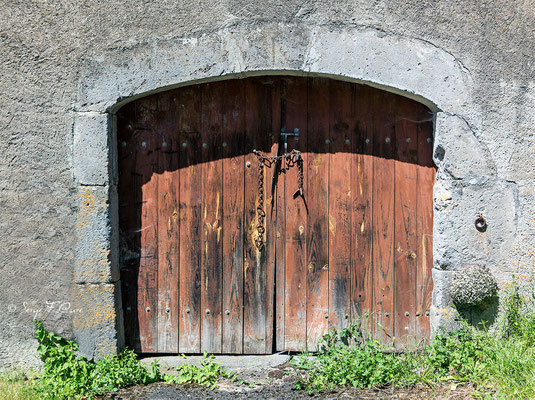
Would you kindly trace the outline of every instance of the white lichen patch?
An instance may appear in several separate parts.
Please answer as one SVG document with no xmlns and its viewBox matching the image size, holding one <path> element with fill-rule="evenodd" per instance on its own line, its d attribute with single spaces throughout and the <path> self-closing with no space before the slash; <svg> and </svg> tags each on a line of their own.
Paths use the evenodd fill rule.
<svg viewBox="0 0 535 400">
<path fill-rule="evenodd" d="M 498 288 L 497 282 L 488 268 L 483 265 L 469 265 L 454 272 L 450 288 L 451 297 L 454 303 L 458 305 L 469 306 L 476 306 L 481 304 L 490 298 L 496 295 Z"/>
</svg>

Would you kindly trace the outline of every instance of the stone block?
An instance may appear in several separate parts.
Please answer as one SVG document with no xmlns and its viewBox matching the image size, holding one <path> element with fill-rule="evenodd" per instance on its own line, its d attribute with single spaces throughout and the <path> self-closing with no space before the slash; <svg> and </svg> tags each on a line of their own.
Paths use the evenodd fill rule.
<svg viewBox="0 0 535 400">
<path fill-rule="evenodd" d="M 74 172 L 75 179 L 79 184 L 86 185 L 106 185 L 115 182 L 115 177 L 113 153 L 114 148 L 113 131 L 113 117 L 105 113 L 86 112 L 76 114 L 74 125 L 73 152 Z"/>
<path fill-rule="evenodd" d="M 122 338 L 120 334 L 122 329 L 122 314 L 120 288 L 120 282 L 110 284 L 93 284 L 75 285 L 73 292 L 72 308 L 73 318 L 73 332 L 80 349 L 80 353 L 90 359 L 99 359 L 108 354 L 116 353 L 122 344 Z"/>
<path fill-rule="evenodd" d="M 116 188 L 105 186 L 80 186 L 76 197 L 78 205 L 77 219 L 76 223 L 78 234 L 75 254 L 74 283 L 107 283 L 119 281 L 118 220 L 117 205 L 118 201 Z"/>
</svg>

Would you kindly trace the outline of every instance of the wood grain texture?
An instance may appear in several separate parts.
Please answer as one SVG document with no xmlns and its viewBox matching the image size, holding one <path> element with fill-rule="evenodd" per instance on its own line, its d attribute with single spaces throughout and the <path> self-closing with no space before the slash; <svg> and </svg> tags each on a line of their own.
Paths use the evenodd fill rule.
<svg viewBox="0 0 535 400">
<path fill-rule="evenodd" d="M 425 107 L 420 106 L 417 128 L 418 142 L 418 181 L 417 185 L 418 203 L 417 237 L 419 250 L 418 255 L 416 295 L 416 320 L 415 333 L 418 338 L 430 338 L 430 329 L 429 312 L 431 304 L 433 287 L 432 276 L 433 260 L 432 256 L 433 244 L 433 188 L 436 170 L 432 162 L 433 140 L 433 129 L 432 116 Z"/>
<path fill-rule="evenodd" d="M 139 326 L 140 344 L 140 351 L 146 353 L 158 351 L 158 243 L 158 182 L 156 174 L 158 167 L 158 152 L 159 146 L 156 129 L 157 97 L 151 96 L 136 104 L 136 118 L 138 125 L 135 134 L 137 152 L 136 153 L 136 178 L 141 181 L 137 184 L 141 187 L 140 196 L 137 200 L 141 204 L 140 229 L 140 258 L 137 283 L 138 291 L 137 305 Z"/>
<path fill-rule="evenodd" d="M 286 231 L 286 239 L 285 250 L 286 254 L 285 301 L 285 327 L 284 337 L 286 350 L 304 350 L 306 346 L 306 312 L 307 290 L 306 284 L 307 270 L 306 262 L 307 256 L 306 242 L 307 222 L 307 213 L 304 201 L 301 197 L 293 198 L 293 194 L 297 189 L 298 172 L 296 167 L 289 170 L 285 175 Z M 306 152 L 307 140 L 307 117 L 305 111 L 307 107 L 307 80 L 298 78 L 290 77 L 284 79 L 286 86 L 286 110 L 285 127 L 286 131 L 292 131 L 297 127 L 301 133 L 298 142 L 293 138 L 288 139 L 288 148 Z M 308 192 L 307 178 L 305 169 L 304 195 L 306 199 L 315 194 Z"/>
<path fill-rule="evenodd" d="M 316 350 L 315 346 L 317 342 L 327 331 L 329 327 L 329 294 L 330 284 L 329 245 L 329 222 L 330 218 L 329 211 L 329 150 L 330 146 L 329 117 L 328 113 L 330 100 L 329 80 L 324 78 L 308 78 L 307 123 L 307 152 L 304 160 L 307 177 L 307 200 L 309 212 L 307 216 L 306 233 L 306 308 L 307 324 L 306 339 L 309 350 Z"/>
<path fill-rule="evenodd" d="M 202 217 L 201 294 L 201 344 L 203 351 L 211 353 L 220 353 L 222 349 L 222 277 L 223 273 L 222 258 L 222 173 L 221 149 L 222 145 L 222 116 L 223 82 L 215 82 L 201 86 L 202 112 L 201 124 L 202 180 L 203 213 Z"/>
<path fill-rule="evenodd" d="M 223 180 L 222 201 L 223 279 L 222 283 L 223 295 L 223 337 L 222 352 L 235 354 L 243 352 L 243 263 L 244 251 L 243 247 L 244 235 L 244 185 L 245 163 L 243 154 L 245 141 L 245 100 L 244 81 L 226 81 L 223 89 L 222 144 L 222 168 Z"/>
<path fill-rule="evenodd" d="M 180 259 L 179 316 L 179 353 L 201 353 L 201 294 L 202 208 L 201 120 L 200 88 L 196 86 L 184 88 L 176 92 L 177 114 L 177 132 L 180 140 L 179 177 L 179 185 L 180 201 L 179 206 L 180 246 Z"/>
<path fill-rule="evenodd" d="M 351 173 L 352 165 L 356 163 L 356 157 L 352 150 L 352 143 L 355 139 L 353 135 L 355 125 L 354 104 L 354 84 L 331 80 L 329 87 L 330 106 L 329 113 L 330 144 L 328 217 L 329 233 L 329 329 L 343 329 L 349 326 L 351 314 L 351 280 L 352 250 L 354 241 L 351 230 L 352 222 L 352 184 Z"/>
<path fill-rule="evenodd" d="M 394 260 L 393 248 L 394 240 L 394 158 L 394 131 L 392 115 L 396 105 L 394 95 L 377 91 L 373 95 L 372 101 L 376 111 L 381 106 L 381 113 L 374 112 L 374 152 L 375 156 L 373 170 L 373 209 L 372 213 L 373 233 L 374 307 L 375 327 L 377 338 L 385 342 L 392 340 L 393 336 L 393 296 L 394 290 L 393 286 Z"/>
<path fill-rule="evenodd" d="M 406 345 L 414 344 L 415 314 L 416 274 L 418 245 L 416 230 L 417 226 L 417 183 L 418 168 L 417 164 L 418 156 L 418 136 L 415 123 L 415 116 L 413 103 L 407 99 L 400 99 L 397 117 L 395 121 L 395 158 L 394 217 L 395 221 L 394 242 L 395 265 L 394 278 L 395 329 L 396 345 L 401 348 Z"/>
<path fill-rule="evenodd" d="M 373 249 L 374 228 L 373 221 L 373 187 L 374 157 L 373 153 L 374 143 L 373 108 L 372 97 L 373 89 L 363 85 L 355 85 L 354 115 L 356 119 L 355 124 L 354 140 L 352 147 L 357 162 L 351 164 L 351 237 L 355 239 L 352 246 L 351 281 L 351 315 L 354 323 L 360 323 L 365 332 L 372 330 L 374 303 L 374 288 Z"/>
<path fill-rule="evenodd" d="M 271 96 L 269 85 L 264 84 L 262 78 L 252 78 L 247 80 L 245 89 L 246 97 L 245 107 L 246 119 L 246 161 L 250 162 L 251 167 L 246 169 L 245 178 L 244 198 L 245 216 L 244 265 L 244 353 L 251 354 L 261 354 L 266 352 L 266 298 L 268 247 L 259 250 L 256 246 L 254 241 L 258 234 L 256 226 L 258 222 L 256 211 L 259 200 L 258 188 L 259 184 L 258 172 L 259 162 L 252 153 L 253 150 L 269 151 L 268 134 L 271 130 L 271 116 L 270 112 Z M 266 206 L 265 193 L 270 189 L 264 180 L 264 205 Z M 264 167 L 264 178 L 266 175 L 266 168 Z"/>
<path fill-rule="evenodd" d="M 179 187 L 179 143 L 178 138 L 175 134 L 176 124 L 175 102 L 166 93 L 158 96 L 157 132 L 156 139 L 159 150 L 158 155 L 158 175 L 154 177 L 158 182 L 158 230 L 157 234 L 158 246 L 158 327 L 158 353 L 178 353 L 179 320 L 178 309 L 179 269 L 179 217 L 178 213 L 179 195 L 178 191 Z"/>
</svg>

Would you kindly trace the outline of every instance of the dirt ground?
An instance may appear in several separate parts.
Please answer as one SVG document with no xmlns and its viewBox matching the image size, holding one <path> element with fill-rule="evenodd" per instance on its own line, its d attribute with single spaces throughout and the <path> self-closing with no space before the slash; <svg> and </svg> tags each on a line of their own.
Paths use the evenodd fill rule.
<svg viewBox="0 0 535 400">
<path fill-rule="evenodd" d="M 155 400 L 180 399 L 319 399 L 424 399 L 449 400 L 474 399 L 473 389 L 470 385 L 456 386 L 449 384 L 440 385 L 430 388 L 425 385 L 407 388 L 358 389 L 350 388 L 309 394 L 302 390 L 295 390 L 295 375 L 292 375 L 290 367 L 288 363 L 274 367 L 253 367 L 237 371 L 237 380 L 221 379 L 218 383 L 216 390 L 194 385 L 180 385 L 160 383 L 144 386 L 135 386 L 102 396 L 102 400 L 122 400 L 145 399 Z"/>
</svg>

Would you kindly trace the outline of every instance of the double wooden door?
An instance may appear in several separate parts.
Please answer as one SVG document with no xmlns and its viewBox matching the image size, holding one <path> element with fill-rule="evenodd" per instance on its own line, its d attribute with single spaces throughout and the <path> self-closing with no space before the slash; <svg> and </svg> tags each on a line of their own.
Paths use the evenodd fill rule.
<svg viewBox="0 0 535 400">
<path fill-rule="evenodd" d="M 432 162 L 432 115 L 426 107 L 407 98 L 359 84 L 321 78 L 268 76 L 216 82 L 184 87 L 139 99 L 123 107 L 118 114 L 119 193 L 121 241 L 121 274 L 126 343 L 141 353 L 270 353 L 274 351 L 314 349 L 315 342 L 330 328 L 343 328 L 358 321 L 384 342 L 429 336 L 429 310 L 432 287 L 432 194 L 435 172 Z M 298 188 L 298 167 L 293 167 L 280 174 L 273 168 L 263 167 L 264 245 L 260 251 L 254 243 L 258 237 L 259 163 L 253 149 L 274 155 L 284 153 L 281 130 L 289 132 L 299 129 L 299 138 L 288 136 L 288 149 L 302 152 L 304 196 L 293 196 Z"/>
</svg>

